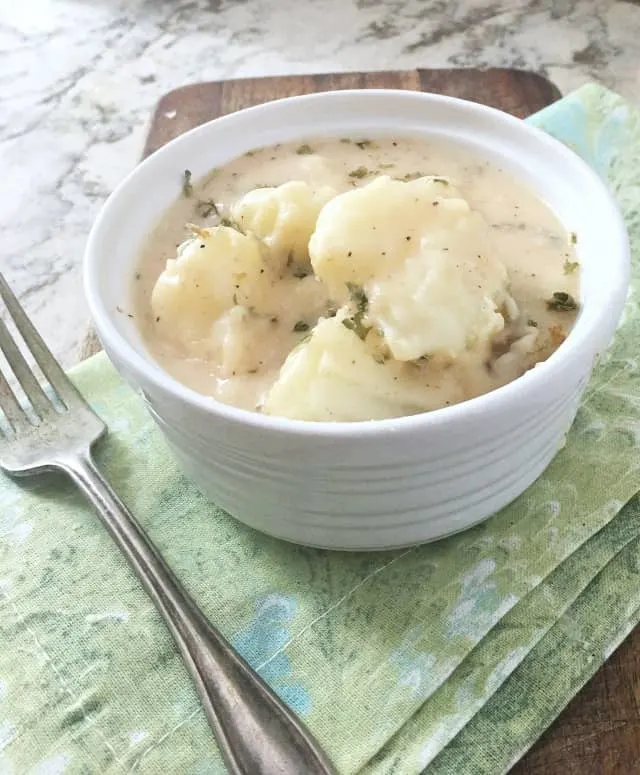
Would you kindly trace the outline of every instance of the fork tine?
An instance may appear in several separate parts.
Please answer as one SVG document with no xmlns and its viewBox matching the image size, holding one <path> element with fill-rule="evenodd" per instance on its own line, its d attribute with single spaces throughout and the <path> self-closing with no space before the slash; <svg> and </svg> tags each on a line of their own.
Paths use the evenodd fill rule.
<svg viewBox="0 0 640 775">
<path fill-rule="evenodd" d="M 52 405 L 15 342 L 4 322 L 0 318 L 0 349 L 3 353 L 10 367 L 39 417 L 43 417 L 52 409 Z"/>
<path fill-rule="evenodd" d="M 0 370 L 0 407 L 9 423 L 15 429 L 28 420 L 24 411 L 15 396 L 8 382 Z"/>
<path fill-rule="evenodd" d="M 67 408 L 71 402 L 86 404 L 84 399 L 67 376 L 24 311 L 1 273 L 0 274 L 0 297 L 4 302 L 18 330 L 43 373 Z"/>
</svg>

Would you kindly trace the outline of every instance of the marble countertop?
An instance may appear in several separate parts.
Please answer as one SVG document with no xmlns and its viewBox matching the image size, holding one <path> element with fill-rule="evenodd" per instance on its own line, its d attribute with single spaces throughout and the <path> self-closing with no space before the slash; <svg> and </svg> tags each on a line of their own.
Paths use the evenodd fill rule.
<svg viewBox="0 0 640 775">
<path fill-rule="evenodd" d="M 80 265 L 87 233 L 102 201 L 138 159 L 152 108 L 163 92 L 193 81 L 246 76 L 373 69 L 451 66 L 511 66 L 543 72 L 565 92 L 594 79 L 640 102 L 640 2 L 632 0 L 305 0 L 295 3 L 288 0 L 31 0 L 3 4 L 0 22 L 0 170 L 0 266 L 58 356 L 68 365 L 76 361 L 78 345 L 88 319 L 82 294 Z"/>
</svg>

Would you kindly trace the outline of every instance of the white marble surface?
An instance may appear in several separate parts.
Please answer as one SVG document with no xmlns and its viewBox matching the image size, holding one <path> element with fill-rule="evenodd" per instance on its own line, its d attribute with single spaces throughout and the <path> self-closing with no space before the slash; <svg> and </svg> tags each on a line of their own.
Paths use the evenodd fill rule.
<svg viewBox="0 0 640 775">
<path fill-rule="evenodd" d="M 80 284 L 82 254 L 90 223 L 107 194 L 137 161 L 153 104 L 165 91 L 188 82 L 240 76 L 347 70 L 448 66 L 515 66 L 544 72 L 565 92 L 593 78 L 640 102 L 640 5 L 637 0 L 365 0 L 57 0 L 0 0 L 0 266 L 57 353 L 67 365 L 74 362 L 87 317 Z"/>
</svg>

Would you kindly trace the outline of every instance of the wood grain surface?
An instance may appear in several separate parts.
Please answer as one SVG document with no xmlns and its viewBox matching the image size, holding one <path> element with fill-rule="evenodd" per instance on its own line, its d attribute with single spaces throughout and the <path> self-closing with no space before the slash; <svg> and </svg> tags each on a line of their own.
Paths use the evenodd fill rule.
<svg viewBox="0 0 640 775">
<path fill-rule="evenodd" d="M 501 69 L 480 70 L 470 69 L 443 69 L 385 72 L 352 73 L 256 78 L 194 84 L 180 88 L 165 95 L 158 104 L 144 151 L 145 156 L 180 134 L 217 116 L 275 99 L 320 91 L 362 88 L 380 88 L 428 91 L 472 100 L 496 107 L 520 117 L 524 117 L 558 99 L 560 94 L 556 87 L 546 79 L 533 73 Z"/>
<path fill-rule="evenodd" d="M 273 99 L 324 90 L 359 88 L 393 88 L 429 91 L 468 99 L 494 106 L 523 118 L 561 97 L 556 87 L 543 77 L 527 72 L 502 69 L 441 69 L 258 78 L 195 84 L 176 89 L 161 98 L 152 120 L 144 152 L 145 157 L 182 133 L 217 116 Z M 637 628 L 562 713 L 545 734 L 511 771 L 511 775 L 640 775 L 640 628 Z M 90 330 L 82 348 L 81 357 L 87 357 L 100 349 L 100 343 Z"/>
</svg>

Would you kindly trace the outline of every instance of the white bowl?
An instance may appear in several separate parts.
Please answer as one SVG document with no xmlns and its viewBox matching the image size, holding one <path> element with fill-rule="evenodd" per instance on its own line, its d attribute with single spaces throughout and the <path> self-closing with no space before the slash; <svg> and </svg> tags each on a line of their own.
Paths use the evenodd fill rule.
<svg viewBox="0 0 640 775">
<path fill-rule="evenodd" d="M 137 167 L 108 199 L 91 232 L 85 258 L 85 290 L 99 336 L 114 366 L 143 396 L 184 472 L 219 505 L 243 522 L 259 530 L 296 543 L 348 550 L 384 549 L 426 542 L 459 531 L 483 520 L 518 496 L 542 473 L 564 442 L 595 360 L 611 340 L 620 316 L 628 287 L 629 255 L 625 228 L 616 206 L 602 182 L 573 152 L 540 131 L 497 110 L 452 98 L 406 91 L 358 90 L 315 94 L 272 102 L 217 119 L 174 140 Z M 311 136 L 378 135 L 446 136 L 509 168 L 548 202 L 568 231 L 576 231 L 581 269 L 581 312 L 569 337 L 549 359 L 505 387 L 464 403 L 425 414 L 365 423 L 311 423 L 261 415 L 218 403 L 187 388 L 163 371 L 147 352 L 134 322 L 116 310 L 129 303 L 134 269 L 141 241 L 175 198 L 181 171 L 187 168 L 197 177 L 254 147 Z"/>
</svg>

